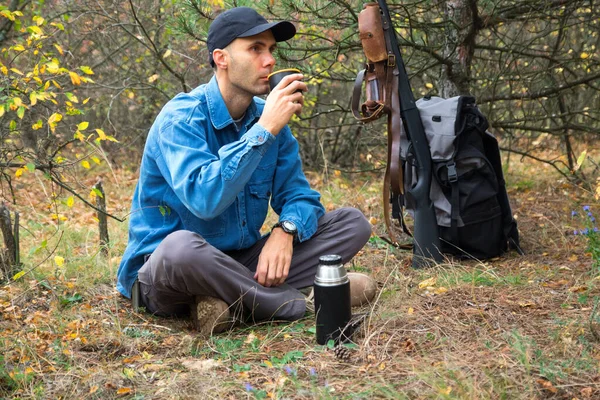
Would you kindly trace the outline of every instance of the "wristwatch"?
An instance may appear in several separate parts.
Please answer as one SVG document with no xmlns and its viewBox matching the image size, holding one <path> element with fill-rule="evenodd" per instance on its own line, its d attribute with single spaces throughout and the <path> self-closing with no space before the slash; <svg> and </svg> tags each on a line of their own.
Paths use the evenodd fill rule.
<svg viewBox="0 0 600 400">
<path fill-rule="evenodd" d="M 274 225 L 272 229 L 279 227 L 285 232 L 294 236 L 294 239 L 297 235 L 297 228 L 295 224 L 293 222 L 289 221 L 280 221 Z"/>
</svg>

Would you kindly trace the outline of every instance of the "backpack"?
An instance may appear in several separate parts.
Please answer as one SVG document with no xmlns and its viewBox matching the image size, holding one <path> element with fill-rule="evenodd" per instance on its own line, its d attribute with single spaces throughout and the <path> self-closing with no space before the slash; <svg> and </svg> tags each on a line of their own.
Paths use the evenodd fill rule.
<svg viewBox="0 0 600 400">
<path fill-rule="evenodd" d="M 429 144 L 432 161 L 432 179 L 430 195 L 435 211 L 443 253 L 480 259 L 485 259 L 497 256 L 512 248 L 523 254 L 519 246 L 519 234 L 516 221 L 513 217 L 504 181 L 498 142 L 488 131 L 488 121 L 478 108 L 472 96 L 458 96 L 448 99 L 437 97 L 425 97 L 416 102 Z M 400 144 L 400 155 L 404 169 L 404 192 L 412 187 L 416 180 L 415 157 L 410 143 L 402 129 Z M 409 214 L 414 216 L 414 205 L 407 196 L 401 195 L 399 203 L 393 202 L 392 215 L 404 225 L 401 208 L 402 204 Z"/>
</svg>

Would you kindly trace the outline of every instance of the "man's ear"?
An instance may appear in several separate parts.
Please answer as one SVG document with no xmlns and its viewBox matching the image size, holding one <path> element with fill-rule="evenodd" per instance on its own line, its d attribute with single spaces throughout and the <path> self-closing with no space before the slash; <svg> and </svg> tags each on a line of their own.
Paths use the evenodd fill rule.
<svg viewBox="0 0 600 400">
<path fill-rule="evenodd" d="M 222 49 L 215 49 L 213 52 L 213 60 L 215 64 L 215 66 L 221 69 L 227 69 L 228 63 L 228 59 L 229 55 L 226 50 Z"/>
</svg>

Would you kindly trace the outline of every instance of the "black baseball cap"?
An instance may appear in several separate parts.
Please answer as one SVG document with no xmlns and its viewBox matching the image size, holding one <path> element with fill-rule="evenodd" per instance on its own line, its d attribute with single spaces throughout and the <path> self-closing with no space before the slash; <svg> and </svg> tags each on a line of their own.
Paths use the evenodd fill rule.
<svg viewBox="0 0 600 400">
<path fill-rule="evenodd" d="M 259 34 L 270 29 L 274 37 L 277 42 L 288 40 L 294 36 L 296 32 L 295 26 L 289 21 L 272 22 L 270 23 L 255 10 L 248 7 L 238 7 L 227 10 L 216 17 L 209 28 L 207 41 L 207 45 L 209 53 L 209 62 L 214 68 L 214 63 L 212 54 L 215 49 L 223 49 L 238 37 L 247 37 Z"/>
</svg>

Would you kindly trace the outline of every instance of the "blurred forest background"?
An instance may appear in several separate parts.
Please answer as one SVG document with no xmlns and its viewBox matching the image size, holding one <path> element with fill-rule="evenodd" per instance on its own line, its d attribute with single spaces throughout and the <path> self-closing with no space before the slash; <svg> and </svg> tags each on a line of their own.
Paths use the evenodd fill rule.
<svg viewBox="0 0 600 400">
<path fill-rule="evenodd" d="M 0 398 L 250 398 L 595 399 L 600 398 L 600 235 L 596 219 L 600 197 L 598 136 L 600 132 L 600 1 L 587 0 L 388 0 L 415 96 L 473 94 L 501 144 L 508 191 L 526 255 L 511 253 L 486 261 L 448 259 L 431 269 L 410 269 L 410 254 L 390 246 L 376 235 L 384 232 L 381 189 L 387 154 L 385 121 L 365 125 L 355 122 L 350 109 L 353 80 L 365 61 L 358 36 L 357 17 L 365 2 L 357 0 L 0 0 L 0 266 Z M 349 357 L 315 344 L 313 316 L 291 323 L 267 322 L 202 339 L 185 319 L 166 319 L 135 311 L 115 290 L 116 270 L 126 243 L 129 208 L 147 132 L 160 108 L 175 95 L 207 82 L 214 73 L 208 64 L 205 42 L 208 25 L 220 11 L 238 5 L 252 6 L 270 20 L 293 20 L 299 32 L 294 39 L 279 46 L 277 68 L 299 67 L 310 85 L 302 115 L 291 122 L 311 184 L 320 191 L 327 210 L 347 205 L 360 208 L 372 223 L 374 235 L 347 268 L 374 275 L 380 290 Z"/>
<path fill-rule="evenodd" d="M 254 7 L 270 20 L 291 19 L 299 29 L 296 38 L 278 47 L 278 68 L 293 66 L 302 69 L 310 85 L 302 117 L 294 119 L 291 127 L 300 142 L 305 167 L 317 171 L 332 167 L 347 172 L 383 170 L 385 162 L 386 130 L 382 124 L 361 125 L 353 119 L 350 107 L 352 82 L 365 60 L 358 37 L 357 16 L 364 2 L 357 0 L 237 0 L 9 0 L 0 5 L 0 194 L 4 203 L 2 213 L 6 228 L 12 206 L 19 203 L 19 190 L 32 196 L 46 196 L 48 205 L 41 213 L 53 212 L 52 203 L 82 201 L 92 208 L 97 207 L 93 200 L 98 191 L 81 176 L 97 165 L 106 165 L 106 171 L 122 168 L 136 170 L 150 125 L 162 106 L 174 95 L 208 81 L 213 73 L 208 63 L 205 42 L 208 25 L 222 9 L 242 5 Z M 599 164 L 588 152 L 596 145 L 600 126 L 600 59 L 598 55 L 600 4 L 592 0 L 391 0 L 389 4 L 416 97 L 429 94 L 447 97 L 459 94 L 474 94 L 503 148 L 505 168 L 510 169 L 511 160 L 524 157 L 553 166 L 556 173 L 573 182 L 595 190 Z M 17 184 L 26 173 L 50 181 L 52 190 L 47 193 L 27 193 L 28 186 Z"/>
</svg>

